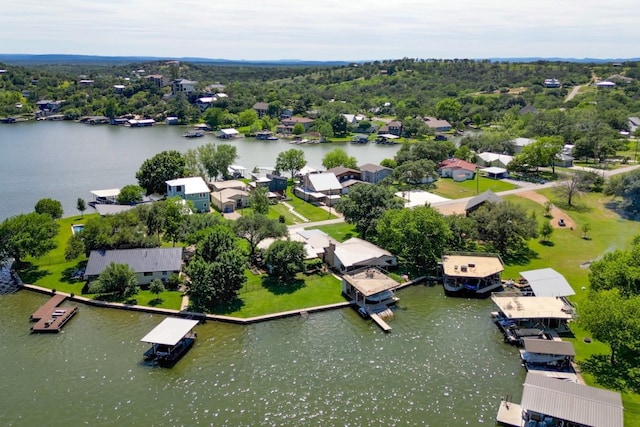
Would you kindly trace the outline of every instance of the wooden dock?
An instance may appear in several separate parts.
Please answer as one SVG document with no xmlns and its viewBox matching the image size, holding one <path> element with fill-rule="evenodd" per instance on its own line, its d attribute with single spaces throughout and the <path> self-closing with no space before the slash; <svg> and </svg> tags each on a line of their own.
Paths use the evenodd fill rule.
<svg viewBox="0 0 640 427">
<path fill-rule="evenodd" d="M 31 321 L 38 321 L 48 316 L 68 297 L 63 294 L 56 294 L 44 304 L 31 315 L 30 318 Z"/>
<path fill-rule="evenodd" d="M 79 307 L 59 307 L 62 302 L 66 300 L 67 296 L 63 294 L 56 294 L 30 316 L 30 321 L 36 322 L 31 328 L 31 332 L 42 333 L 48 332 L 51 333 L 58 333 L 64 325 L 77 313 Z"/>
<path fill-rule="evenodd" d="M 385 332 L 389 332 L 392 328 L 376 313 L 370 313 L 370 316 L 373 321 L 379 325 L 381 329 Z"/>
<path fill-rule="evenodd" d="M 33 325 L 31 329 L 33 333 L 58 333 L 62 328 L 78 311 L 78 307 L 65 307 L 59 309 L 53 310 L 49 315 L 42 318 Z"/>
<path fill-rule="evenodd" d="M 523 425 L 522 409 L 521 405 L 517 404 L 504 400 L 502 400 L 499 408 L 496 420 L 498 423 L 503 425 L 519 427 Z"/>
</svg>

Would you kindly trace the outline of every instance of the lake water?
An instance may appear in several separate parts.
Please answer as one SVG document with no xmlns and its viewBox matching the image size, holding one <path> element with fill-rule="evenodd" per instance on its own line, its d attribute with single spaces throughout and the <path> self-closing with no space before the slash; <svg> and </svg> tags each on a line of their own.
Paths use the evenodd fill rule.
<svg viewBox="0 0 640 427">
<path fill-rule="evenodd" d="M 400 303 L 390 324 L 394 330 L 387 334 L 349 308 L 245 326 L 211 322 L 197 326 L 198 340 L 192 350 L 171 370 L 144 366 L 141 356 L 148 346 L 138 340 L 162 320 L 161 316 L 81 306 L 78 314 L 58 335 L 30 335 L 28 317 L 47 297 L 26 291 L 0 297 L 0 311 L 3 325 L 0 329 L 0 396 L 0 426 L 138 425 L 143 426 L 356 426 L 369 425 L 392 426 L 464 426 L 493 425 L 501 397 L 509 393 L 518 402 L 525 374 L 516 349 L 503 343 L 502 337 L 490 318 L 491 301 L 446 298 L 441 287 L 418 286 L 399 291 Z"/>
<path fill-rule="evenodd" d="M 309 166 L 319 168 L 325 153 L 339 146 L 358 159 L 359 164 L 378 163 L 383 159 L 393 157 L 400 146 L 368 144 L 362 145 L 342 143 L 292 145 L 285 141 L 259 141 L 252 138 L 223 141 L 210 135 L 200 138 L 187 139 L 182 137 L 185 127 L 159 125 L 148 128 L 133 128 L 104 125 L 92 126 L 69 122 L 31 122 L 0 126 L 0 215 L 1 220 L 13 215 L 32 211 L 35 204 L 41 198 L 48 197 L 61 201 L 66 216 L 77 214 L 76 205 L 77 198 L 81 197 L 88 201 L 92 199 L 90 190 L 115 188 L 137 183 L 135 175 L 144 160 L 164 150 L 176 149 L 182 152 L 208 142 L 234 144 L 240 158 L 235 162 L 251 170 L 256 166 L 274 166 L 277 154 L 293 147 L 303 149 Z"/>
</svg>

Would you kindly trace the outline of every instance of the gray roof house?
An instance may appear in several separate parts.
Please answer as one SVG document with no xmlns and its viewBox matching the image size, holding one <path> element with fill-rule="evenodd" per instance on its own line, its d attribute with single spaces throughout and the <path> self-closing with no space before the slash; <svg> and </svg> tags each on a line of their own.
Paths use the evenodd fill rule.
<svg viewBox="0 0 640 427">
<path fill-rule="evenodd" d="M 392 173 L 393 171 L 392 169 L 384 166 L 368 163 L 360 166 L 361 176 L 362 181 L 368 182 L 372 184 L 376 184 L 381 181 Z"/>
<path fill-rule="evenodd" d="M 84 280 L 92 280 L 97 278 L 107 266 L 112 263 L 121 264 L 127 264 L 136 274 L 139 285 L 147 285 L 154 279 L 168 280 L 171 274 L 176 273 L 180 273 L 182 266 L 182 248 L 178 247 L 171 248 L 149 248 L 106 250 L 97 250 L 91 251 L 86 269 L 84 275 Z"/>
<path fill-rule="evenodd" d="M 465 211 L 467 215 L 476 210 L 484 204 L 488 202 L 489 203 L 495 203 L 493 204 L 502 203 L 503 199 L 490 190 L 488 190 L 470 199 L 465 207 Z"/>
</svg>

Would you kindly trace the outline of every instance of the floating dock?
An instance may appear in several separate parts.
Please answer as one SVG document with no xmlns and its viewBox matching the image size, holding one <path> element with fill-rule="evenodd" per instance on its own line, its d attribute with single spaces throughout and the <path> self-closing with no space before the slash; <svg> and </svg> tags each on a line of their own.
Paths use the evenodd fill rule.
<svg viewBox="0 0 640 427">
<path fill-rule="evenodd" d="M 31 331 L 35 333 L 58 333 L 62 328 L 78 311 L 78 307 L 58 307 L 67 297 L 64 295 L 57 294 L 44 304 L 30 316 L 30 320 L 36 322 L 31 328 Z"/>
<path fill-rule="evenodd" d="M 373 321 L 385 332 L 390 332 L 392 328 L 376 313 L 370 313 L 370 316 Z"/>
<path fill-rule="evenodd" d="M 499 408 L 496 420 L 499 424 L 509 426 L 519 427 L 523 425 L 522 409 L 521 405 L 517 404 L 504 400 L 502 400 Z"/>
</svg>

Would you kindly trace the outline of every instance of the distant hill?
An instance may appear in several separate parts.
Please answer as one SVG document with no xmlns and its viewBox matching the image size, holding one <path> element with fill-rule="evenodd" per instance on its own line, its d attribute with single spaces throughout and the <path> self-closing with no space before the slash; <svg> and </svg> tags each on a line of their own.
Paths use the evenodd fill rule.
<svg viewBox="0 0 640 427">
<path fill-rule="evenodd" d="M 181 57 L 131 56 L 110 56 L 88 55 L 56 54 L 0 54 L 0 62 L 7 64 L 28 66 L 41 65 L 76 65 L 80 64 L 91 65 L 124 65 L 132 63 L 138 63 L 173 60 L 199 64 L 258 66 L 342 66 L 355 63 L 373 62 L 375 60 L 339 61 L 319 61 L 290 59 L 268 60 L 232 60 L 221 58 Z M 638 62 L 640 58 L 592 58 L 532 57 L 508 58 L 494 57 L 496 58 L 471 58 L 475 60 L 488 60 L 494 62 L 529 63 L 542 61 L 552 62 L 593 63 L 598 64 L 612 62 Z"/>
<path fill-rule="evenodd" d="M 287 59 L 263 61 L 257 60 L 235 60 L 192 57 L 178 57 L 126 56 L 71 55 L 63 54 L 4 54 L 0 53 L 0 62 L 13 65 L 32 65 L 81 64 L 104 65 L 122 65 L 132 63 L 172 60 L 193 63 L 225 65 L 245 65 L 268 66 L 281 66 L 285 65 L 296 66 L 335 66 L 346 65 L 350 63 L 346 61 L 318 61 Z"/>
</svg>

